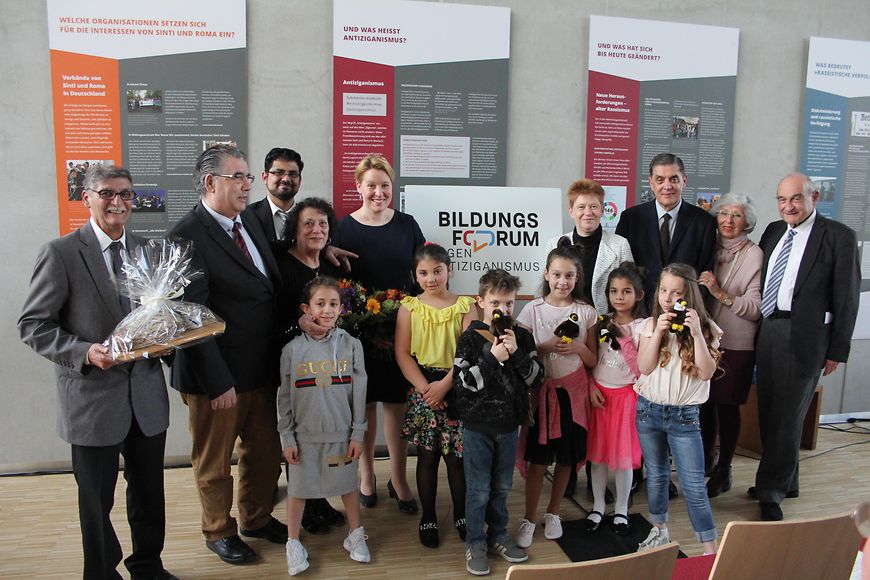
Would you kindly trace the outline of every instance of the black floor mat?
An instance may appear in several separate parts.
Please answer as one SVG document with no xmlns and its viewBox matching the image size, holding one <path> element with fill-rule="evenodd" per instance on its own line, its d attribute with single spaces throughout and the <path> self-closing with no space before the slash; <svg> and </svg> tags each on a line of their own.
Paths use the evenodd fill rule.
<svg viewBox="0 0 870 580">
<path fill-rule="evenodd" d="M 572 562 L 579 562 L 605 558 L 635 552 L 639 543 L 646 539 L 652 524 L 639 514 L 629 514 L 630 528 L 630 533 L 624 536 L 615 534 L 611 528 L 612 516 L 607 516 L 597 531 L 589 533 L 585 531 L 584 519 L 562 522 L 563 534 L 561 538 L 556 541 Z M 679 557 L 686 557 L 681 551 Z"/>
</svg>

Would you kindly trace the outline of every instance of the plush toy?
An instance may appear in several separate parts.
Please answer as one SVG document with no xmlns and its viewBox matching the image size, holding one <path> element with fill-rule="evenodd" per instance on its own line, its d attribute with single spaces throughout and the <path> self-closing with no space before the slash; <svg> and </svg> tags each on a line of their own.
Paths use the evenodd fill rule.
<svg viewBox="0 0 870 580">
<path fill-rule="evenodd" d="M 554 330 L 554 334 L 559 337 L 563 343 L 571 343 L 580 335 L 580 328 L 578 322 L 578 315 L 575 313 L 571 313 L 568 317 L 568 319 L 559 324 Z"/>
<path fill-rule="evenodd" d="M 671 319 L 670 332 L 672 333 L 679 334 L 684 332 L 688 329 L 685 325 L 685 319 L 687 307 L 687 302 L 684 300 L 678 300 L 672 306 L 671 311 L 677 315 Z"/>
<path fill-rule="evenodd" d="M 503 314 L 500 309 L 494 309 L 493 312 L 490 330 L 493 336 L 498 337 L 504 335 L 506 331 L 512 328 L 514 324 L 513 318 L 511 316 Z"/>
<path fill-rule="evenodd" d="M 608 315 L 599 315 L 598 319 L 599 337 L 599 343 L 608 342 L 611 349 L 615 351 L 621 350 L 620 343 L 618 342 L 619 334 L 612 317 Z"/>
</svg>

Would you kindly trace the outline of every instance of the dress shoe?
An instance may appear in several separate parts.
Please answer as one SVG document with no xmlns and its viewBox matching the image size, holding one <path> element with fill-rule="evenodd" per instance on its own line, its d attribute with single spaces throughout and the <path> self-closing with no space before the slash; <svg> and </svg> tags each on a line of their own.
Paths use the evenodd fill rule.
<svg viewBox="0 0 870 580">
<path fill-rule="evenodd" d="M 374 476 L 372 478 L 372 485 L 373 493 L 369 495 L 364 494 L 360 489 L 359 494 L 359 502 L 361 506 L 368 508 L 373 508 L 377 505 L 378 497 L 376 487 L 376 480 Z"/>
<path fill-rule="evenodd" d="M 410 500 L 404 500 L 400 499 L 390 479 L 387 485 L 388 492 L 390 497 L 396 500 L 399 511 L 410 514 L 414 514 L 418 512 L 418 505 L 416 499 L 412 497 Z"/>
<path fill-rule="evenodd" d="M 324 497 L 320 499 L 312 500 L 307 500 L 315 503 L 315 512 L 318 513 L 325 523 L 332 527 L 336 527 L 344 525 L 346 520 L 344 514 L 332 507 Z"/>
<path fill-rule="evenodd" d="M 747 489 L 747 495 L 752 499 L 756 500 L 758 499 L 756 490 L 756 486 L 752 486 Z M 797 490 L 793 491 L 790 491 L 785 494 L 785 499 L 792 499 L 799 498 L 800 492 Z"/>
<path fill-rule="evenodd" d="M 599 530 L 604 517 L 604 515 L 596 510 L 592 510 L 583 521 L 583 530 L 588 533 L 595 532 Z M 600 518 L 597 522 L 589 517 L 594 514 Z"/>
<path fill-rule="evenodd" d="M 228 537 L 213 541 L 206 541 L 206 545 L 210 550 L 214 552 L 225 562 L 232 564 L 243 564 L 251 561 L 256 558 L 256 552 L 252 549 L 237 535 L 233 535 Z"/>
<path fill-rule="evenodd" d="M 783 513 L 779 505 L 774 502 L 759 502 L 762 521 L 779 521 L 783 520 Z"/>
<path fill-rule="evenodd" d="M 422 545 L 431 548 L 437 548 L 440 542 L 437 522 L 420 522 L 419 529 L 419 538 Z"/>
<path fill-rule="evenodd" d="M 273 543 L 280 544 L 286 544 L 288 537 L 288 530 L 287 526 L 271 516 L 270 519 L 266 525 L 258 529 L 254 530 L 240 529 L 241 534 L 247 537 L 261 538 Z"/>
<path fill-rule="evenodd" d="M 669 499 L 674 499 L 678 497 L 678 491 L 673 481 L 669 481 L 668 488 L 668 495 Z"/>
<path fill-rule="evenodd" d="M 713 498 L 730 490 L 732 486 L 732 479 L 731 466 L 725 467 L 721 467 L 717 466 L 714 470 L 710 478 L 707 483 L 707 494 L 709 498 Z"/>
<path fill-rule="evenodd" d="M 178 578 L 167 570 L 164 569 L 157 573 L 131 573 L 131 580 L 178 580 Z"/>
<path fill-rule="evenodd" d="M 629 520 L 627 515 L 623 514 L 614 514 L 613 519 L 611 525 L 611 529 L 615 534 L 624 536 L 630 534 L 630 525 Z"/>
<path fill-rule="evenodd" d="M 330 531 L 330 527 L 310 499 L 306 503 L 301 520 L 301 524 L 304 530 L 309 534 L 318 535 L 326 534 Z"/>
</svg>

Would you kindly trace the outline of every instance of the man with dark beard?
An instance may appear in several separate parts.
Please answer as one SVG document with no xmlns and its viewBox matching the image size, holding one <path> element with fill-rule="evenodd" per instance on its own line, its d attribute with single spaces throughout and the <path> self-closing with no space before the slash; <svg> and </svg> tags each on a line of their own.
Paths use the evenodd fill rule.
<svg viewBox="0 0 870 580">
<path fill-rule="evenodd" d="M 295 197 L 301 186 L 304 163 L 299 153 L 291 149 L 283 148 L 273 148 L 266 155 L 264 169 L 261 176 L 267 190 L 267 196 L 262 200 L 250 204 L 246 210 L 251 215 L 255 216 L 262 224 L 271 244 L 283 238 L 284 225 L 287 213 L 293 206 Z"/>
</svg>

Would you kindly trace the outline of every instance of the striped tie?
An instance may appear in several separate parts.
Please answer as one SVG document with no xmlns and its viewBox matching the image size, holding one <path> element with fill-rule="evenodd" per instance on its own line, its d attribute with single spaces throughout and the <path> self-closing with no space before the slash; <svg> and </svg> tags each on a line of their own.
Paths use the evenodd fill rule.
<svg viewBox="0 0 870 580">
<path fill-rule="evenodd" d="M 765 288 L 764 295 L 761 306 L 761 312 L 764 317 L 768 317 L 773 313 L 776 308 L 778 292 L 784 275 L 792 245 L 794 236 L 797 232 L 793 229 L 789 229 L 784 243 L 773 267 L 767 287 Z"/>
<path fill-rule="evenodd" d="M 253 261 L 244 239 L 241 234 L 240 228 L 241 224 L 238 222 L 234 222 L 233 227 L 233 238 L 234 242 L 241 251 L 249 260 Z"/>
</svg>

